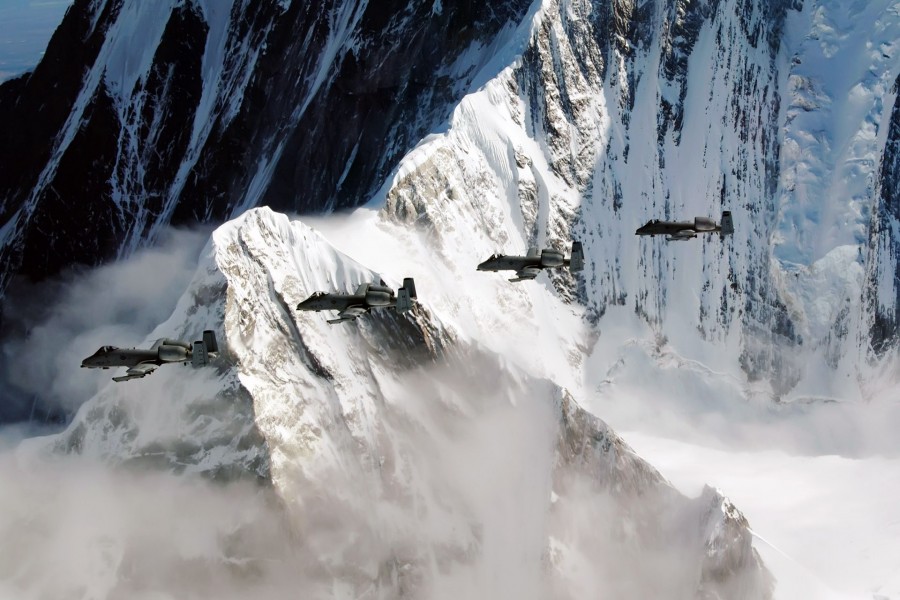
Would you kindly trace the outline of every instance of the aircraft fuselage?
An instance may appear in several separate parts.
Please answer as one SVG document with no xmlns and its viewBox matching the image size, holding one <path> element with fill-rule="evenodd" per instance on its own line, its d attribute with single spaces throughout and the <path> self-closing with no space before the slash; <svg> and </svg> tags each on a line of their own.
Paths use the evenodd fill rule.
<svg viewBox="0 0 900 600">
<path fill-rule="evenodd" d="M 100 349 L 94 354 L 86 358 L 82 362 L 82 368 L 101 368 L 124 367 L 131 367 L 144 362 L 157 362 L 157 364 L 162 364 L 158 359 L 158 355 L 157 351 L 146 349 L 127 348 L 105 347 Z"/>
</svg>

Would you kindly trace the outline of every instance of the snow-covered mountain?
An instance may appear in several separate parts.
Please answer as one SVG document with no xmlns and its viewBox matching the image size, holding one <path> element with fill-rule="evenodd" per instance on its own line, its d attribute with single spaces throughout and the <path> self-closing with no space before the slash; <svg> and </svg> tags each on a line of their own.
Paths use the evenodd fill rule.
<svg viewBox="0 0 900 600">
<path fill-rule="evenodd" d="M 821 24 L 846 17 L 837 3 L 805 6 L 691 3 L 670 14 L 662 4 L 616 5 L 620 23 L 631 27 L 586 53 L 583 40 L 604 39 L 597 29 L 605 23 L 590 2 L 547 3 L 537 15 L 527 50 L 503 72 L 456 107 L 448 133 L 426 140 L 399 168 L 386 194 L 388 208 L 411 226 L 425 226 L 449 259 L 468 264 L 476 255 L 452 256 L 462 245 L 485 254 L 489 247 L 513 250 L 580 237 L 591 259 L 582 289 L 563 279 L 553 279 L 558 294 L 583 302 L 600 330 L 640 317 L 626 332 L 642 331 L 642 336 L 715 370 L 732 373 L 738 364 L 746 375 L 745 396 L 871 398 L 896 379 L 896 331 L 891 325 L 895 309 L 897 232 L 892 223 L 892 82 L 900 68 L 889 52 L 898 18 L 888 5 L 868 8 L 879 17 L 875 34 L 885 41 L 876 53 L 872 43 L 846 44 L 839 57 L 858 68 L 830 72 L 786 51 L 792 41 L 802 50 L 820 38 L 836 45 L 845 38 L 872 34 L 865 19 L 844 19 L 839 33 Z M 635 239 L 632 231 L 649 218 L 716 214 L 731 209 L 739 225 L 734 237 L 679 244 Z M 807 101 L 811 86 L 856 90 L 852 124 L 821 126 L 829 120 Z M 845 154 L 797 149 L 812 138 L 843 148 Z M 593 365 L 607 371 L 616 360 Z M 815 159 L 819 164 L 820 177 L 811 174 Z"/>
<path fill-rule="evenodd" d="M 190 1 L 78 0 L 73 4 L 35 71 L 0 87 L 0 154 L 0 250 L 3 264 L 1 289 L 15 272 L 41 277 L 75 263 L 92 263 L 131 252 L 171 222 L 222 221 L 262 202 L 280 209 L 318 211 L 362 204 L 402 155 L 423 136 L 440 124 L 482 67 L 525 15 L 530 2 L 509 0 L 490 3 L 390 2 Z"/>
<path fill-rule="evenodd" d="M 260 203 L 295 212 L 320 212 L 408 195 L 399 179 L 411 169 L 400 159 L 430 131 L 425 146 L 443 145 L 435 168 L 448 180 L 454 165 L 470 164 L 464 178 L 473 208 L 460 216 L 471 231 L 510 251 L 547 240 L 561 244 L 572 235 L 583 237 L 591 259 L 589 277 L 577 296 L 598 323 L 616 306 L 634 313 L 674 348 L 702 346 L 724 366 L 739 364 L 757 389 L 777 397 L 810 396 L 872 397 L 897 357 L 898 272 L 894 109 L 900 64 L 895 47 L 900 18 L 889 0 L 850 6 L 835 0 L 662 2 L 512 1 L 481 7 L 434 1 L 406 5 L 174 2 L 149 6 L 127 0 L 75 2 L 35 73 L 0 86 L 3 160 L 0 168 L 2 288 L 16 272 L 39 277 L 71 265 L 127 255 L 169 224 L 224 220 Z M 650 217 L 716 216 L 730 208 L 738 226 L 733 240 L 709 239 L 679 246 L 636 240 L 631 231 Z M 421 194 L 411 200 L 432 213 L 442 200 Z M 458 155 L 464 146 L 483 155 L 477 164 Z"/>
<path fill-rule="evenodd" d="M 683 497 L 603 422 L 582 409 L 568 390 L 538 378 L 476 343 L 441 318 L 442 303 L 423 300 L 410 316 L 379 312 L 348 326 L 329 326 L 322 315 L 295 311 L 296 301 L 321 288 L 347 289 L 380 276 L 334 249 L 311 228 L 265 209 L 250 211 L 216 231 L 193 280 L 162 330 L 188 335 L 204 324 L 221 320 L 225 358 L 214 368 L 186 374 L 172 367 L 130 386 L 111 383 L 82 408 L 65 434 L 28 441 L 18 452 L 25 465 L 50 451 L 135 468 L 142 465 L 175 472 L 202 473 L 223 483 L 249 478 L 271 483 L 295 542 L 270 565 L 258 565 L 264 579 L 283 568 L 299 569 L 293 580 L 311 597 L 342 596 L 382 598 L 488 598 L 511 594 L 524 598 L 574 598 L 590 596 L 697 598 L 765 598 L 771 593 L 772 580 L 752 546 L 746 519 L 724 496 L 709 487 L 697 500 Z M 104 566 L 52 584 L 56 590 L 87 588 L 106 580 L 121 594 L 171 593 L 180 584 L 164 576 L 152 584 L 127 578 L 121 568 L 129 555 L 142 553 L 141 539 L 115 538 L 100 545 L 88 528 L 83 551 L 107 554 Z M 215 568 L 247 551 L 238 540 L 199 558 Z M 41 580 L 24 579 L 10 589 L 23 594 L 49 590 Z M 26 570 L 34 556 L 27 552 L 17 557 L 14 568 Z M 251 579 L 238 584 L 232 595 L 256 589 Z"/>
<path fill-rule="evenodd" d="M 20 466 L 63 455 L 166 473 L 198 474 L 227 486 L 263 484 L 266 505 L 201 531 L 209 546 L 175 545 L 173 562 L 153 565 L 177 589 L 183 555 L 227 574 L 239 595 L 275 578 L 326 596 L 417 597 L 768 597 L 772 588 L 743 515 L 715 489 L 691 500 L 679 494 L 600 419 L 669 429 L 682 425 L 641 420 L 660 406 L 719 440 L 823 401 L 884 398 L 897 380 L 900 289 L 897 172 L 900 8 L 893 2 L 629 1 L 543 0 L 472 5 L 445 0 L 414 3 L 184 2 L 76 1 L 35 74 L 0 85 L 0 148 L 0 253 L 3 288 L 18 274 L 41 277 L 69 265 L 127 256 L 173 223 L 222 222 L 172 315 L 145 340 L 221 328 L 226 353 L 217 370 L 161 369 L 147 380 L 99 388 L 59 437 L 27 441 L 17 452 Z M 312 291 L 342 289 L 382 277 L 393 285 L 415 276 L 421 304 L 409 317 L 382 312 L 336 328 L 293 308 Z M 549 245 L 565 250 L 574 237 L 585 243 L 585 273 L 553 272 L 521 286 L 473 268 L 489 254 Z M 99 572 L 107 593 L 154 593 L 145 571 L 133 567 L 148 533 L 142 528 L 87 545 L 98 553 L 92 569 L 72 571 L 60 590 Z M 736 235 L 675 244 L 632 235 L 649 218 L 718 217 L 723 209 L 734 213 Z M 254 544 L 284 523 L 272 556 Z M 34 578 L 13 589 L 54 595 Z M 308 214 L 294 222 L 259 205 Z"/>
</svg>

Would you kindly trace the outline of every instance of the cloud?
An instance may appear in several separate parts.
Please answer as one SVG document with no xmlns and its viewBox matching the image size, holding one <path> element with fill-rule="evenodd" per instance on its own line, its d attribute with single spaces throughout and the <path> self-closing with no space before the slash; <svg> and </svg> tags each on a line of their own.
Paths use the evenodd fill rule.
<svg viewBox="0 0 900 600">
<path fill-rule="evenodd" d="M 21 599 L 76 597 L 148 599 L 160 600 L 194 597 L 282 599 L 297 589 L 286 585 L 296 583 L 291 553 L 284 551 L 292 540 L 272 490 L 241 481 L 222 485 L 166 473 L 116 469 L 72 456 L 37 462 L 7 453 L 0 455 L 0 480 L 16 483 L 0 488 L 0 534 L 5 542 L 0 547 L 0 597 Z"/>
<path fill-rule="evenodd" d="M 0 490 L 0 597 L 33 598 L 80 596 L 163 600 L 198 597 L 234 598 L 339 597 L 393 600 L 398 596 L 431 600 L 516 598 L 522 600 L 593 597 L 693 597 L 701 552 L 697 545 L 698 513 L 684 509 L 645 523 L 647 517 L 665 506 L 663 496 L 616 498 L 607 483 L 591 475 L 603 471 L 587 453 L 574 470 L 561 470 L 557 449 L 560 423 L 553 384 L 509 373 L 495 356 L 460 352 L 435 365 L 383 376 L 384 396 L 362 436 L 335 455 L 301 457 L 309 450 L 301 440 L 283 439 L 268 448 L 281 460 L 300 457 L 277 471 L 277 488 L 244 479 L 215 481 L 167 472 L 139 459 L 115 467 L 89 455 L 47 456 L 45 439 L 32 439 L 0 453 L 0 480 L 17 482 Z M 153 443 L 157 453 L 168 453 L 180 440 L 161 437 Z M 160 429 L 138 424 L 137 436 L 164 434 Z M 653 524 L 659 521 L 667 528 L 657 536 Z M 217 421 L 222 416 L 213 411 L 206 418 Z"/>
<path fill-rule="evenodd" d="M 160 322 L 166 321 L 196 270 L 198 256 L 209 236 L 209 230 L 171 230 L 165 234 L 157 245 L 139 251 L 129 258 L 81 273 L 71 272 L 55 280 L 35 285 L 22 282 L 12 286 L 4 303 L 3 334 L 0 343 L 0 354 L 3 358 L 0 370 L 0 392 L 7 396 L 7 405 L 18 402 L 18 410 L 0 414 L 0 423 L 27 419 L 33 404 L 40 413 L 69 415 L 108 382 L 107 372 L 80 370 L 81 360 L 103 345 L 130 346 L 141 344 Z"/>
<path fill-rule="evenodd" d="M 345 436 L 348 444 L 330 446 L 278 434 L 293 428 L 272 426 L 266 449 L 273 463 L 274 489 L 239 480 L 209 480 L 165 471 L 196 466 L 197 455 L 221 464 L 226 478 L 236 451 L 225 443 L 211 443 L 208 433 L 234 421 L 227 402 L 198 402 L 188 392 L 202 386 L 195 397 L 208 398 L 222 381 L 168 384 L 157 375 L 151 384 L 157 395 L 148 399 L 135 387 L 109 388 L 83 416 L 93 435 L 71 436 L 84 445 L 105 450 L 76 456 L 45 456 L 48 440 L 29 440 L 0 455 L 0 480 L 18 482 L 0 491 L 0 535 L 7 542 L 0 554 L 0 596 L 23 598 L 64 597 L 73 593 L 101 598 L 279 598 L 303 593 L 307 597 L 397 598 L 398 593 L 423 599 L 516 597 L 521 600 L 593 596 L 652 597 L 661 589 L 694 592 L 701 553 L 686 552 L 684 537 L 660 537 L 650 549 L 634 531 L 652 528 L 635 516 L 653 512 L 638 499 L 622 502 L 590 474 L 603 470 L 586 458 L 585 473 L 557 479 L 559 422 L 553 385 L 514 372 L 500 356 L 460 345 L 440 365 L 403 372 L 388 358 L 368 383 L 384 393 L 367 395 L 354 415 L 337 410 L 335 421 L 310 422 L 309 436 Z M 108 383 L 108 373 L 81 372 L 78 361 L 102 344 L 139 344 L 171 313 L 194 272 L 206 235 L 175 231 L 165 242 L 130 259 L 32 291 L 32 302 L 14 304 L 12 334 L 2 348 L 10 360 L 6 382 L 54 406 L 71 410 Z M 668 523 L 667 528 L 698 536 L 698 515 L 684 509 L 684 522 Z M 124 459 L 115 439 L 134 452 Z"/>
</svg>

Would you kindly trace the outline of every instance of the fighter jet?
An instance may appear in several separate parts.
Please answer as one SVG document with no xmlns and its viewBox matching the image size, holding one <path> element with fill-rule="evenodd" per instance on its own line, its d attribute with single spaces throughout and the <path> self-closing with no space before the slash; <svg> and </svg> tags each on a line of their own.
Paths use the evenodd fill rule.
<svg viewBox="0 0 900 600">
<path fill-rule="evenodd" d="M 644 236 L 667 235 L 666 241 L 683 241 L 695 238 L 698 233 L 718 233 L 723 237 L 734 233 L 731 211 L 723 211 L 721 225 L 717 224 L 714 219 L 703 217 L 696 217 L 693 222 L 681 222 L 652 220 L 636 230 L 636 235 Z"/>
<path fill-rule="evenodd" d="M 202 340 L 191 343 L 165 338 L 159 339 L 148 349 L 131 348 L 127 349 L 110 346 L 103 346 L 96 352 L 82 361 L 81 368 L 98 368 L 107 369 L 115 367 L 128 367 L 126 375 L 112 378 L 116 383 L 144 377 L 155 371 L 159 366 L 170 363 L 190 363 L 196 368 L 209 364 L 210 357 L 218 354 L 218 347 L 214 331 L 208 330 L 203 332 Z"/>
<path fill-rule="evenodd" d="M 582 244 L 573 240 L 570 258 L 565 258 L 564 253 L 559 250 L 530 248 L 525 256 L 512 256 L 495 254 L 477 266 L 478 271 L 493 271 L 512 270 L 517 272 L 515 277 L 508 280 L 512 282 L 532 280 L 545 268 L 569 267 L 570 271 L 574 273 L 584 269 L 584 258 Z"/>
<path fill-rule="evenodd" d="M 348 294 L 317 292 L 297 305 L 297 310 L 313 311 L 332 310 L 339 311 L 336 319 L 327 320 L 327 323 L 332 324 L 355 320 L 359 316 L 368 312 L 373 308 L 395 308 L 398 313 L 403 313 L 412 309 L 413 302 L 417 297 L 413 278 L 404 278 L 402 287 L 397 290 L 397 294 L 382 281 L 378 285 L 366 283 L 360 284 L 354 294 Z"/>
</svg>

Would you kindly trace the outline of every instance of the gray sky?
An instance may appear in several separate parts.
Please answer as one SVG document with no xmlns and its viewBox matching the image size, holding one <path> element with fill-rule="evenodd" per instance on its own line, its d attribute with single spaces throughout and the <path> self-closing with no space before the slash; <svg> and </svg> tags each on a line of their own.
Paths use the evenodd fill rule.
<svg viewBox="0 0 900 600">
<path fill-rule="evenodd" d="M 38 63 L 52 34 L 61 20 L 72 0 L 0 0 L 0 82 L 31 69 Z"/>
</svg>

